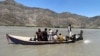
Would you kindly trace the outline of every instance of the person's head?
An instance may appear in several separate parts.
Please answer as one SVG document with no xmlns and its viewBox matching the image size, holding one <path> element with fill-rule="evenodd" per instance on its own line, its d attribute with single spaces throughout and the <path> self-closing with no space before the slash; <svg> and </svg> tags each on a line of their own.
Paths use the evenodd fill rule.
<svg viewBox="0 0 100 56">
<path fill-rule="evenodd" d="M 49 31 L 51 30 L 50 28 Z"/>
<path fill-rule="evenodd" d="M 41 29 L 38 29 L 38 32 L 41 32 Z"/>
<path fill-rule="evenodd" d="M 71 26 L 71 24 L 68 25 Z"/>
<path fill-rule="evenodd" d="M 55 31 L 58 32 L 58 29 Z"/>
<path fill-rule="evenodd" d="M 62 35 L 60 32 L 59 35 Z"/>
<path fill-rule="evenodd" d="M 45 28 L 45 31 L 47 31 L 47 28 Z"/>
<path fill-rule="evenodd" d="M 80 30 L 80 32 L 83 32 L 83 30 Z"/>
</svg>

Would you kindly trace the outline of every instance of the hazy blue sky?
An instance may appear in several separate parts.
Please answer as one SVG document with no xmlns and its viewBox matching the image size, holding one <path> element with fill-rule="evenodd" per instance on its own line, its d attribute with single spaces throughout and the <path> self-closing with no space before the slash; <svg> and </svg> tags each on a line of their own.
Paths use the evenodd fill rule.
<svg viewBox="0 0 100 56">
<path fill-rule="evenodd" d="M 58 13 L 65 12 L 69 12 L 81 15 L 92 17 L 93 16 L 100 15 L 100 0 L 16 0 L 17 2 L 25 5 L 26 6 L 34 7 L 38 7 L 52 10 Z"/>
</svg>

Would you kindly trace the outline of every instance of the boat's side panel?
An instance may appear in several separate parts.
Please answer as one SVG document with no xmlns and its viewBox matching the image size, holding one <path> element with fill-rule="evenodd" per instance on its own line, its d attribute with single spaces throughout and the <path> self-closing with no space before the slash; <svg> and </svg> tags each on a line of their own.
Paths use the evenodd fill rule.
<svg viewBox="0 0 100 56">
<path fill-rule="evenodd" d="M 41 41 L 36 42 L 34 41 L 25 41 L 17 39 L 9 35 L 7 35 L 7 39 L 8 37 L 13 43 L 17 44 L 30 45 L 36 45 L 49 44 L 55 44 L 55 42 L 53 42 Z"/>
<path fill-rule="evenodd" d="M 7 34 L 7 38 L 9 38 L 13 43 L 18 44 L 22 44 L 29 45 L 33 45 L 37 43 L 33 42 L 28 42 L 17 39 L 12 37 L 8 35 Z"/>
<path fill-rule="evenodd" d="M 42 44 L 59 44 L 59 43 L 70 43 L 74 41 L 62 41 L 62 42 L 57 41 L 56 43 L 55 41 L 25 41 L 25 40 L 20 40 L 20 39 L 14 38 L 14 36 L 11 36 L 7 34 L 7 38 L 9 38 L 13 43 L 15 43 L 15 44 L 23 44 L 23 45 L 42 45 Z M 75 42 L 75 41 L 74 42 Z"/>
</svg>

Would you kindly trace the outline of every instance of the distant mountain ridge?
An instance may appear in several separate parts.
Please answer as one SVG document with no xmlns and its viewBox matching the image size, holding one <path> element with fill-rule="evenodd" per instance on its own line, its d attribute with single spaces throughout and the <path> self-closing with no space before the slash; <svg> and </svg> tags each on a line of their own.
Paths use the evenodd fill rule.
<svg viewBox="0 0 100 56">
<path fill-rule="evenodd" d="M 57 13 L 51 10 L 47 9 L 40 8 L 34 7 L 27 7 L 21 4 L 17 3 L 13 0 L 6 0 L 4 1 L 0 1 L 0 25 L 14 25 L 29 26 L 40 26 L 55 27 L 67 27 L 69 23 L 70 24 L 72 24 L 74 28 L 75 27 L 91 28 L 100 28 L 100 16 L 91 17 L 91 18 L 84 16 L 79 15 L 70 13 L 70 12 Z"/>
</svg>

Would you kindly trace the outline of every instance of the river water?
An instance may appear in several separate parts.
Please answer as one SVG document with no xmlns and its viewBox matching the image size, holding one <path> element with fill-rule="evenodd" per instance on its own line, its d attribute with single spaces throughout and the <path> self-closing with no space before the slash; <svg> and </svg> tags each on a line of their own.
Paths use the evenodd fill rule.
<svg viewBox="0 0 100 56">
<path fill-rule="evenodd" d="M 6 35 L 7 33 L 10 34 L 22 36 L 26 36 L 33 37 L 35 33 L 39 27 L 38 28 L 36 27 L 10 27 L 0 26 L 0 56 L 100 56 L 100 29 L 83 29 L 84 33 L 84 40 L 82 41 L 77 41 L 76 43 L 62 44 L 45 45 L 28 45 L 12 44 L 8 44 L 8 42 L 6 38 Z M 55 31 L 57 29 L 58 29 L 60 34 L 61 32 L 64 36 L 67 35 L 67 29 L 65 28 L 50 28 Z M 80 33 L 78 32 L 82 29 L 72 29 L 73 31 L 73 33 Z M 42 30 L 45 28 L 41 28 Z"/>
</svg>

